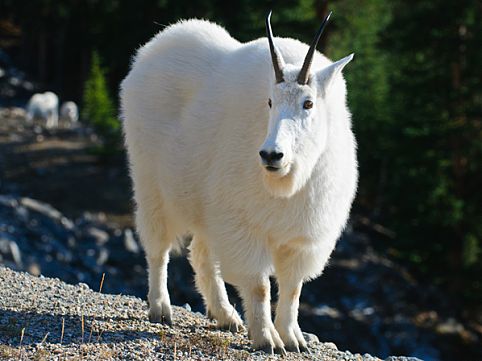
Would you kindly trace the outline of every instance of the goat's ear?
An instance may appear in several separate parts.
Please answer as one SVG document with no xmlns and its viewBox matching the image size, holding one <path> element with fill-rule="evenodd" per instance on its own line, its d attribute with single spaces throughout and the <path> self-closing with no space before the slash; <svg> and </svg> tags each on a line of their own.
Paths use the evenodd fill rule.
<svg viewBox="0 0 482 361">
<path fill-rule="evenodd" d="M 335 78 L 340 74 L 342 70 L 353 58 L 355 54 L 350 54 L 350 55 L 339 60 L 333 63 L 327 67 L 317 72 L 316 77 L 319 86 L 325 96 L 329 92 Z"/>
</svg>

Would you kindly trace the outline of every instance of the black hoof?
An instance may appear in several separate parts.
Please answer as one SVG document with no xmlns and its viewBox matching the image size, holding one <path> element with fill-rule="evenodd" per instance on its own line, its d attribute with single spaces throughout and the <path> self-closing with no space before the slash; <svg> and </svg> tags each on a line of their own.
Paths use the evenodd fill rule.
<svg viewBox="0 0 482 361">
<path fill-rule="evenodd" d="M 276 354 L 283 355 L 283 356 L 287 355 L 286 351 L 284 347 L 274 347 L 269 344 L 265 345 L 263 345 L 256 348 L 257 351 L 261 351 L 272 355 Z"/>
<path fill-rule="evenodd" d="M 291 352 L 295 352 L 300 353 L 300 350 L 297 345 L 291 345 L 287 344 L 289 345 L 285 345 L 286 351 Z"/>
<path fill-rule="evenodd" d="M 239 326 L 236 324 L 226 324 L 228 325 L 223 325 L 218 328 L 225 331 L 229 331 L 233 333 L 237 333 L 242 331 L 243 330 L 243 326 Z"/>
<path fill-rule="evenodd" d="M 156 323 L 172 326 L 172 320 L 170 316 L 162 315 L 149 315 L 149 321 L 152 323 Z"/>
<path fill-rule="evenodd" d="M 275 353 L 280 355 L 285 356 L 287 355 L 287 353 L 284 347 L 276 347 L 274 350 Z"/>
<path fill-rule="evenodd" d="M 308 347 L 300 344 L 299 347 L 299 351 L 301 352 L 305 352 L 311 354 L 311 352 Z"/>
<path fill-rule="evenodd" d="M 214 316 L 212 315 L 211 311 L 208 310 L 207 313 L 207 315 L 206 315 L 209 320 L 211 321 L 215 320 Z"/>
<path fill-rule="evenodd" d="M 261 351 L 271 355 L 274 354 L 274 348 L 269 344 L 265 344 L 267 345 L 264 345 L 256 347 L 257 352 L 258 351 Z"/>
</svg>

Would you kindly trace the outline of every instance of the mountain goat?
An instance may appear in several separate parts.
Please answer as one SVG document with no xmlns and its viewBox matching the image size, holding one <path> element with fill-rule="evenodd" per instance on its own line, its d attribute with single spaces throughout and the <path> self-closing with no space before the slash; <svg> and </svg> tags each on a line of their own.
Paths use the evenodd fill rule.
<svg viewBox="0 0 482 361">
<path fill-rule="evenodd" d="M 37 118 L 46 121 L 45 128 L 54 128 L 58 127 L 58 107 L 59 101 L 57 95 L 49 91 L 44 93 L 37 93 L 32 96 L 29 101 L 27 107 L 27 121 L 31 123 L 34 118 Z"/>
<path fill-rule="evenodd" d="M 78 110 L 78 108 L 75 102 L 71 101 L 68 101 L 63 103 L 60 109 L 60 115 L 61 119 L 67 121 L 69 125 L 72 125 L 77 123 L 79 115 Z"/>
<path fill-rule="evenodd" d="M 167 285 L 167 268 L 170 252 L 178 235 L 191 233 L 190 260 L 194 270 L 196 286 L 202 295 L 208 314 L 216 320 L 219 327 L 239 330 L 243 328 L 243 321 L 228 300 L 224 281 L 234 285 L 242 297 L 249 334 L 255 348 L 278 353 L 308 350 L 297 320 L 302 282 L 320 275 L 347 220 L 357 184 L 356 142 L 351 129 L 351 116 L 346 104 L 346 87 L 341 71 L 354 55 L 332 62 L 315 50 L 328 16 L 310 46 L 289 38 L 273 38 L 269 14 L 266 20 L 267 37 L 244 43 L 236 41 L 220 26 L 201 20 L 180 21 L 160 32 L 137 52 L 130 71 L 121 86 L 121 103 L 125 138 L 133 182 L 137 227 L 146 255 L 149 273 L 149 320 L 171 324 L 171 308 Z M 270 318 L 270 278 L 276 276 L 279 292 L 275 321 Z"/>
</svg>

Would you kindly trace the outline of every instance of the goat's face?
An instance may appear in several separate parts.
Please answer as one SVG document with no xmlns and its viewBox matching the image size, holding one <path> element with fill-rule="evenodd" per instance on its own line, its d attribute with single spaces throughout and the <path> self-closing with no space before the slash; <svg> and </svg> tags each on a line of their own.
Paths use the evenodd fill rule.
<svg viewBox="0 0 482 361">
<path fill-rule="evenodd" d="M 269 118 L 266 137 L 259 150 L 260 164 L 263 168 L 265 185 L 269 192 L 278 197 L 290 197 L 302 187 L 310 177 L 315 165 L 326 148 L 329 123 L 328 115 L 330 111 L 326 98 L 330 91 L 332 83 L 343 67 L 351 60 L 353 56 L 349 56 L 309 76 L 307 84 L 300 84 L 298 80 L 299 68 L 291 65 L 283 65 L 283 82 L 274 83 L 266 101 L 269 108 Z"/>
<path fill-rule="evenodd" d="M 326 143 L 326 118 L 318 98 L 317 87 L 311 84 L 301 85 L 296 82 L 296 76 L 300 69 L 289 70 L 287 65 L 284 70 L 285 82 L 274 84 L 265 105 L 269 108 L 269 119 L 266 138 L 259 151 L 260 161 L 269 190 L 274 191 L 277 196 L 289 197 L 293 188 L 293 181 L 300 176 L 307 178 L 300 173 L 311 173 L 312 168 L 322 152 Z M 280 183 L 286 184 L 283 190 L 279 189 Z"/>
<path fill-rule="evenodd" d="M 345 65 L 352 60 L 353 54 L 327 66 L 314 74 L 310 71 L 317 45 L 324 28 L 330 17 L 331 13 L 326 17 L 316 35 L 307 53 L 301 68 L 285 63 L 281 54 L 275 46 L 270 22 L 271 12 L 266 19 L 266 27 L 267 37 L 274 73 L 274 80 L 267 103 L 270 108 L 267 136 L 259 151 L 261 165 L 264 169 L 264 183 L 268 191 L 275 196 L 287 198 L 291 196 L 301 189 L 310 177 L 315 165 L 326 147 L 328 132 L 328 118 L 329 111 L 326 99 L 331 89 L 332 84 Z"/>
</svg>

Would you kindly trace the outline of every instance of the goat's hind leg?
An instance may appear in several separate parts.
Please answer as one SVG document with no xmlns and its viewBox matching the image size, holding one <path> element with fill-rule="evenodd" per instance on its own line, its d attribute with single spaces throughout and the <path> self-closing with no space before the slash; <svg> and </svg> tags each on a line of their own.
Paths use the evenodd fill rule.
<svg viewBox="0 0 482 361">
<path fill-rule="evenodd" d="M 194 236 L 190 248 L 190 254 L 189 258 L 192 266 L 195 272 L 195 279 L 196 285 L 204 300 L 208 316 L 215 319 L 219 328 L 237 332 L 244 329 L 243 322 L 235 309 L 230 303 L 227 294 L 224 282 L 220 274 L 218 266 L 211 261 L 208 249 L 205 243 L 201 239 Z"/>
<path fill-rule="evenodd" d="M 139 202 L 136 214 L 136 221 L 138 232 L 146 254 L 146 258 L 148 266 L 149 291 L 148 295 L 149 309 L 149 319 L 151 322 L 172 324 L 171 308 L 170 299 L 167 286 L 167 268 L 169 260 L 169 251 L 171 247 L 171 236 L 166 228 L 162 213 L 162 203 L 159 197 L 156 197 L 151 194 Z"/>
</svg>

